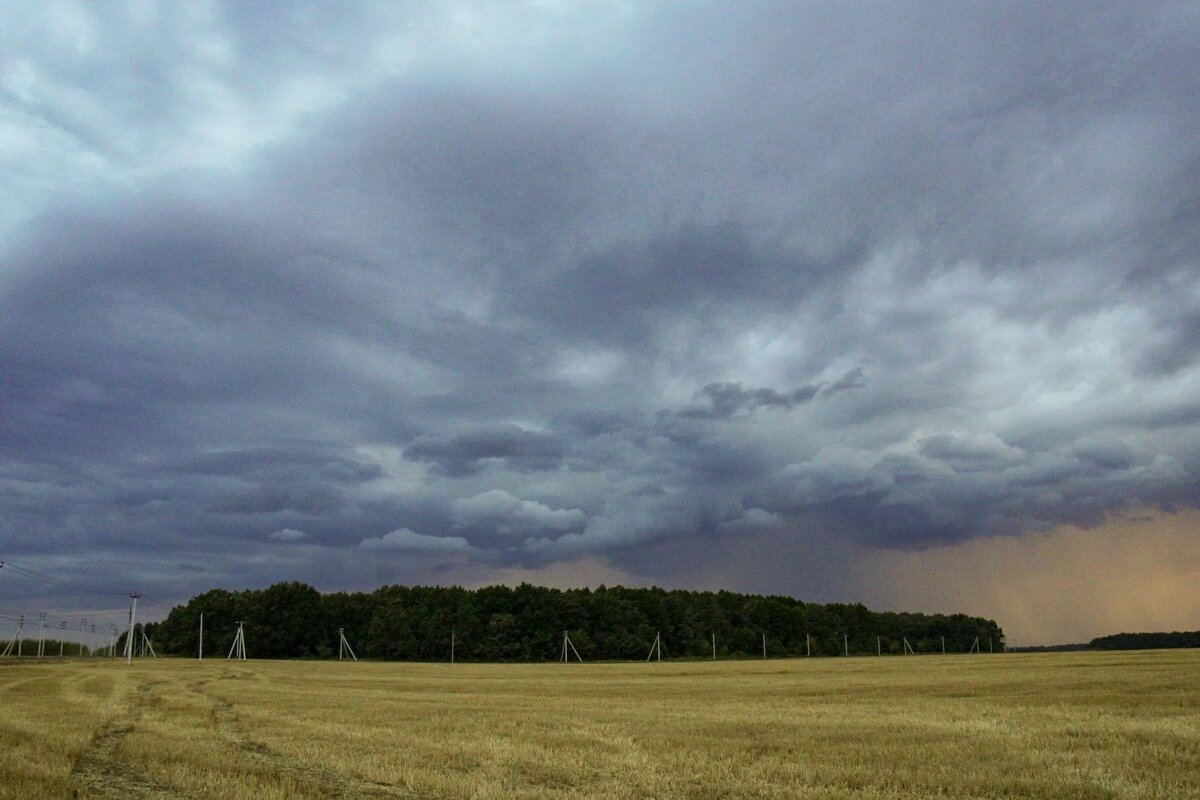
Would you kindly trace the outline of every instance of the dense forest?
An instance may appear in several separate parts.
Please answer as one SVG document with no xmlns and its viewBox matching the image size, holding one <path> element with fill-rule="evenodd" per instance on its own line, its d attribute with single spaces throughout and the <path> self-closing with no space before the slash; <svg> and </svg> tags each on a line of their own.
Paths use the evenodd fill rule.
<svg viewBox="0 0 1200 800">
<path fill-rule="evenodd" d="M 1150 632 L 1113 634 L 1095 638 L 1086 643 L 1057 644 L 1053 645 L 1010 647 L 1009 652 L 1058 652 L 1096 650 L 1131 650 L 1189 648 L 1200 647 L 1200 631 L 1184 632 Z"/>
<path fill-rule="evenodd" d="M 1184 648 L 1200 647 L 1200 631 L 1182 632 L 1124 633 L 1095 638 L 1088 643 L 1088 649 L 1115 650 Z"/>
<path fill-rule="evenodd" d="M 204 615 L 204 654 L 223 658 L 231 647 L 237 622 L 243 620 L 248 653 L 251 658 L 326 658 L 337 655 L 340 627 L 360 658 L 430 661 L 449 660 L 452 631 L 458 661 L 546 661 L 558 658 L 565 630 L 584 660 L 645 659 L 657 632 L 661 632 L 662 658 L 696 658 L 712 656 L 714 636 L 718 657 L 762 657 L 764 636 L 770 657 L 805 655 L 807 634 L 813 655 L 841 655 L 847 640 L 850 653 L 876 653 L 877 637 L 884 653 L 901 654 L 904 636 L 917 652 L 941 652 L 941 636 L 948 652 L 967 652 L 979 636 L 981 652 L 1003 650 L 1004 634 L 994 621 L 970 616 L 872 612 L 860 604 L 813 604 L 787 597 L 615 587 L 563 590 L 528 585 L 479 588 L 386 586 L 369 593 L 321 593 L 304 583 L 290 582 L 255 591 L 210 590 L 171 610 L 164 622 L 147 624 L 146 631 L 159 653 L 193 656 L 197 654 L 200 614 Z"/>
</svg>

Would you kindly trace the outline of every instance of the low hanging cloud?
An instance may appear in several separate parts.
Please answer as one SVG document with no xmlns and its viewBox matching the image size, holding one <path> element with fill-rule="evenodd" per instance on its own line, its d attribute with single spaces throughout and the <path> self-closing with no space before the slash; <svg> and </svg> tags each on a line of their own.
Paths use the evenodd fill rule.
<svg viewBox="0 0 1200 800">
<path fill-rule="evenodd" d="M 504 535 L 528 533 L 534 531 L 566 531 L 582 528 L 588 519 L 580 509 L 554 509 L 537 501 L 523 500 L 499 489 L 456 500 L 452 504 L 451 515 L 456 527 L 491 530 Z"/>
<path fill-rule="evenodd" d="M 410 460 L 427 463 L 435 470 L 450 477 L 464 477 L 482 469 L 489 463 L 520 471 L 542 471 L 556 468 L 563 456 L 563 442 L 551 433 L 528 430 L 513 424 L 501 423 L 489 425 L 476 425 L 447 437 L 432 435 L 418 436 L 404 451 L 404 457 Z"/>
<path fill-rule="evenodd" d="M 833 382 L 827 383 L 809 384 L 789 392 L 782 392 L 769 388 L 747 389 L 739 382 L 709 383 L 697 393 L 710 403 L 709 408 L 689 408 L 677 413 L 683 418 L 704 419 L 726 419 L 741 411 L 752 411 L 758 408 L 777 408 L 785 410 L 848 390 L 866 387 L 862 368 L 855 368 Z"/>
<path fill-rule="evenodd" d="M 287 542 L 298 541 L 307 538 L 308 534 L 303 531 L 289 528 L 285 528 L 272 532 L 269 536 L 270 540 Z"/>
<path fill-rule="evenodd" d="M 1021 463 L 1025 454 L 1019 449 L 1007 444 L 993 433 L 962 434 L 944 433 L 924 438 L 920 441 L 919 451 L 922 456 L 948 465 L 956 471 L 993 470 L 999 467 Z"/>
<path fill-rule="evenodd" d="M 360 549 L 379 551 L 393 551 L 434 554 L 463 553 L 471 551 L 471 544 L 461 537 L 424 535 L 406 528 L 401 528 L 389 532 L 379 537 L 373 537 L 362 540 L 359 545 Z"/>
</svg>

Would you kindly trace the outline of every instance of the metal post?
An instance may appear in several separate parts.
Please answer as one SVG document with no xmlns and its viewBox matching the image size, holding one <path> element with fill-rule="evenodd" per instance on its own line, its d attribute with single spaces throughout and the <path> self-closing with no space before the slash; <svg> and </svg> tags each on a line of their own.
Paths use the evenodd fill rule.
<svg viewBox="0 0 1200 800">
<path fill-rule="evenodd" d="M 199 641 L 198 660 L 203 660 L 203 624 L 204 616 L 202 612 L 199 616 Z"/>
<path fill-rule="evenodd" d="M 945 643 L 945 637 L 941 635 L 941 642 L 942 654 L 944 655 L 946 654 Z"/>
<path fill-rule="evenodd" d="M 451 650 L 450 659 L 452 666 L 455 662 L 455 656 L 456 634 L 454 629 L 452 627 L 451 644 Z"/>
<path fill-rule="evenodd" d="M 130 594 L 132 601 L 130 613 L 130 621 L 126 651 L 127 665 L 131 665 L 134 649 L 134 628 L 136 620 L 136 609 L 137 601 L 141 596 L 141 592 L 134 592 Z"/>
<path fill-rule="evenodd" d="M 339 628 L 339 662 L 343 657 L 343 652 L 351 657 L 353 661 L 357 662 L 357 657 L 345 636 L 344 635 L 344 629 Z M 243 639 L 243 649 L 244 647 L 244 637 Z"/>
<path fill-rule="evenodd" d="M 715 631 L 712 635 L 712 658 L 715 662 L 716 658 Z"/>
<path fill-rule="evenodd" d="M 762 635 L 762 639 L 763 659 L 765 660 L 767 657 L 766 641 L 765 632 Z"/>
<path fill-rule="evenodd" d="M 806 633 L 806 657 L 811 657 L 811 652 L 810 637 L 808 633 Z"/>
</svg>

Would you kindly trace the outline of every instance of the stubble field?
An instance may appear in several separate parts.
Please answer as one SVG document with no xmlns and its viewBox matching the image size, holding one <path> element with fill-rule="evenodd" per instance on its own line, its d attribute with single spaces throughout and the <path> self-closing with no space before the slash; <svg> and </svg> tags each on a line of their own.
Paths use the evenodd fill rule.
<svg viewBox="0 0 1200 800">
<path fill-rule="evenodd" d="M 0 664 L 0 798 L 394 798 L 831 798 L 1200 798 L 1200 651 L 1146 653 L 937 656 L 688 663 L 571 665 L 440 665 L 316 662 L 141 661 L 130 667 L 107 660 Z"/>
</svg>

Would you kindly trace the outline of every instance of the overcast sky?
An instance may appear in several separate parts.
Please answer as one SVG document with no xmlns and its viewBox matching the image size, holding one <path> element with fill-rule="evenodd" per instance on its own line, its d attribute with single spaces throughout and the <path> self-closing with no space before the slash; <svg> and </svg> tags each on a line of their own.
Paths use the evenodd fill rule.
<svg viewBox="0 0 1200 800">
<path fill-rule="evenodd" d="M 16 3 L 0 34 L 0 558 L 72 580 L 145 590 L 160 611 L 200 590 L 304 579 L 324 590 L 370 588 L 383 583 L 622 583 L 763 591 L 916 610 L 964 610 L 995 616 L 1015 640 L 1042 640 L 1038 618 L 1016 612 L 1032 581 L 1051 593 L 1094 592 L 1051 637 L 1096 636 L 1111 626 L 1199 627 L 1200 405 L 1200 7 L 1193 3 L 543 3 Z M 26 610 L 95 602 L 13 579 L 0 580 L 0 607 Z M 1154 604 L 1137 597 L 1138 576 L 1163 575 L 1175 576 Z M 1089 617 L 1100 601 L 1141 617 Z M 1132 571 L 1133 584 L 1107 587 L 1097 576 Z"/>
</svg>

